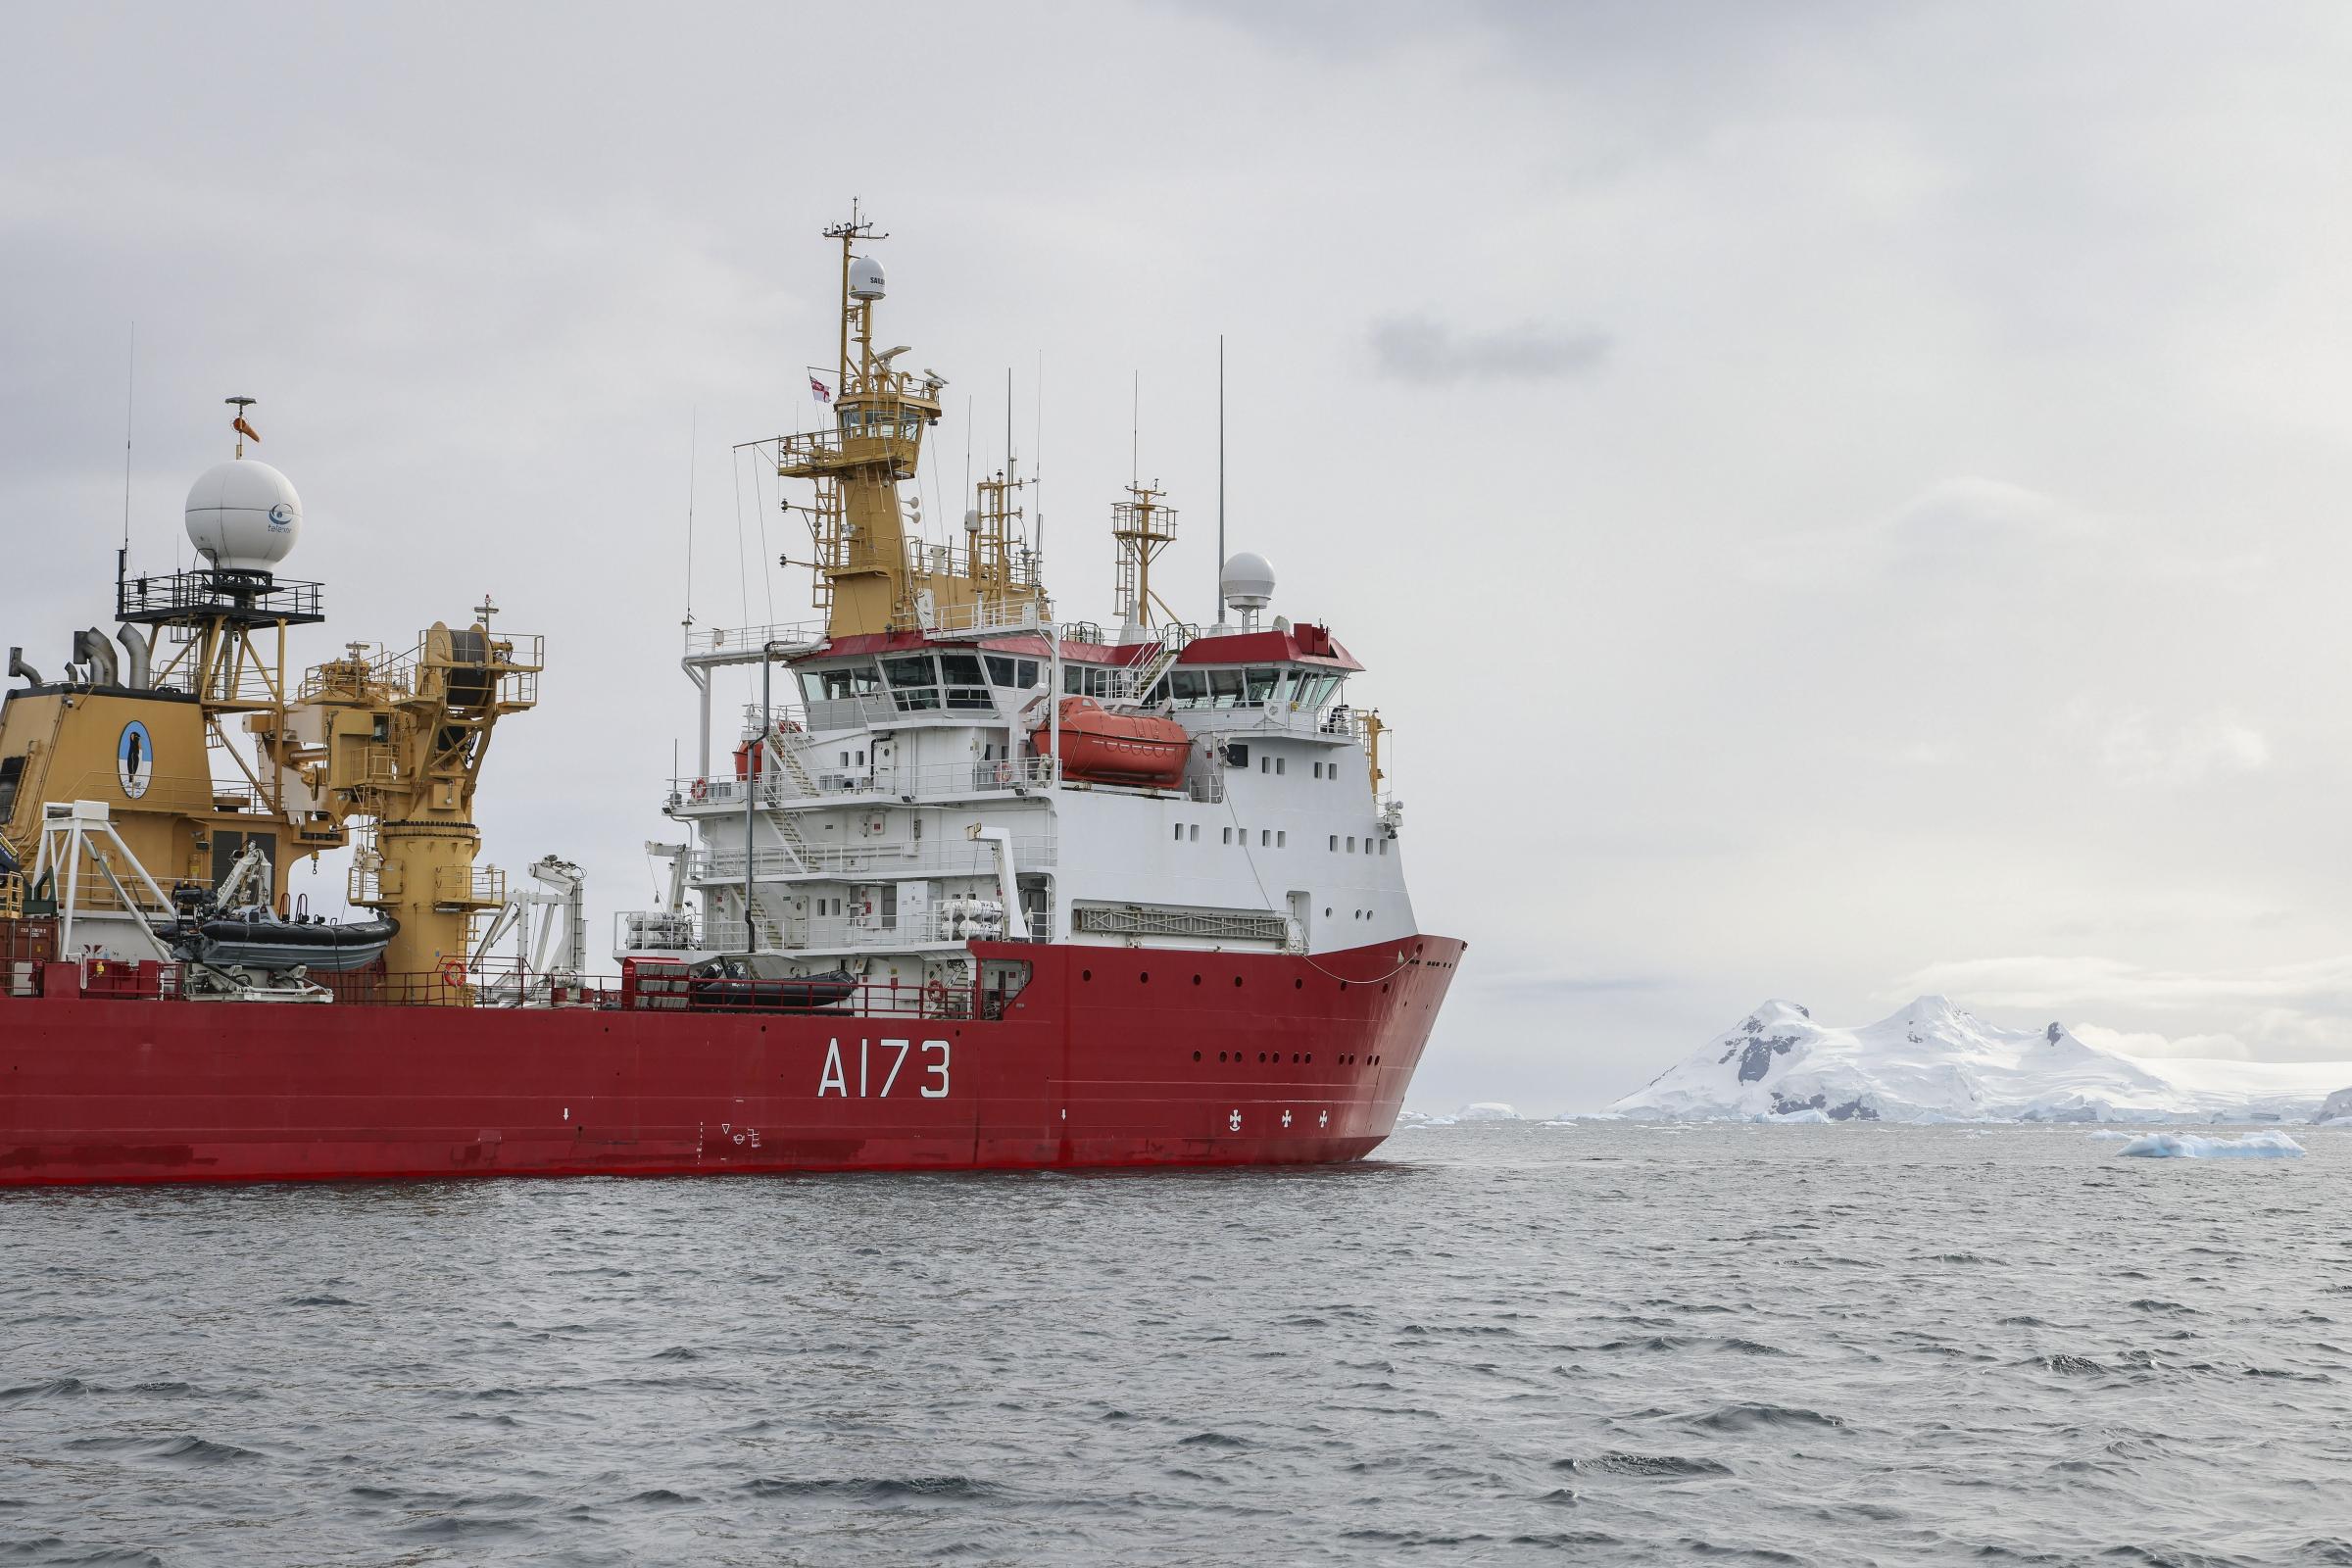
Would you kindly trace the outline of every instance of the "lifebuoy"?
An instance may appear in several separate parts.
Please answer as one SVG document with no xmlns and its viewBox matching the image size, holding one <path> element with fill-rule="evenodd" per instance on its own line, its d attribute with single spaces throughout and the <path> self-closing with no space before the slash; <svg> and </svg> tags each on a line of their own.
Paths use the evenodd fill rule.
<svg viewBox="0 0 2352 1568">
<path fill-rule="evenodd" d="M 454 957 L 444 960 L 439 969 L 440 976 L 445 987 L 454 989 L 462 986 L 466 983 L 466 971 L 463 961 Z"/>
<path fill-rule="evenodd" d="M 924 988 L 928 1004 L 934 1008 L 944 1006 L 947 991 L 943 981 L 933 977 Z"/>
<path fill-rule="evenodd" d="M 1001 786 L 1008 786 L 1013 780 L 1013 766 L 1009 760 L 998 760 L 996 767 L 996 782 Z"/>
<path fill-rule="evenodd" d="M 708 799 L 708 781 L 704 778 L 696 778 L 691 787 L 691 799 L 698 804 Z"/>
</svg>

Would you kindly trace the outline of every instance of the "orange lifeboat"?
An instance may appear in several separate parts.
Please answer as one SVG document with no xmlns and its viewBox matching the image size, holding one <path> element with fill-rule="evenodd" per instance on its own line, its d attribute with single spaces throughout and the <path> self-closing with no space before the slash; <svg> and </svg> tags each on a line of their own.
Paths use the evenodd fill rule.
<svg viewBox="0 0 2352 1568">
<path fill-rule="evenodd" d="M 1110 713 L 1091 697 L 1071 696 L 1061 699 L 1059 715 L 1060 770 L 1065 779 L 1136 786 L 1172 787 L 1180 784 L 1193 740 L 1183 725 L 1168 717 Z M 1051 729 L 1042 722 L 1032 730 L 1031 744 L 1040 755 L 1051 752 Z"/>
</svg>

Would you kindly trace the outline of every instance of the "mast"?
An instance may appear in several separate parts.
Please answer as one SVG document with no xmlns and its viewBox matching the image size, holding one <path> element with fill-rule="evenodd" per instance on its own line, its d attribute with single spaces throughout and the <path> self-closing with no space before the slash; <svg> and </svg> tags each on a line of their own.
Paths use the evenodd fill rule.
<svg viewBox="0 0 2352 1568">
<path fill-rule="evenodd" d="M 921 629 L 963 630 L 998 623 L 1036 623 L 1047 611 L 1032 553 L 1014 549 L 1009 530 L 1015 512 L 1003 494 L 1020 483 L 1009 463 L 994 506 L 982 505 L 962 548 L 928 545 L 920 536 L 919 499 L 900 497 L 899 486 L 918 473 L 923 433 L 939 421 L 945 377 L 932 370 L 910 371 L 897 366 L 909 347 L 875 348 L 875 307 L 887 294 L 883 269 L 869 254 L 871 243 L 887 238 L 854 205 L 852 218 L 823 231 L 841 244 L 840 304 L 832 427 L 778 438 L 777 474 L 813 481 L 816 500 L 807 508 L 814 548 L 813 604 L 826 612 L 828 637 Z"/>
</svg>

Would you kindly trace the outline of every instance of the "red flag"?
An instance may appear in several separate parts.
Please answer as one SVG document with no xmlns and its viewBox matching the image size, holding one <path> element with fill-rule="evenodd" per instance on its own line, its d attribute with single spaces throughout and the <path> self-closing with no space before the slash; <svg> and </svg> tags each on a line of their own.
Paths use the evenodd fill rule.
<svg viewBox="0 0 2352 1568">
<path fill-rule="evenodd" d="M 829 388 L 816 377 L 811 376 L 808 384 L 814 399 L 821 403 L 829 403 L 831 396 Z"/>
<path fill-rule="evenodd" d="M 241 414 L 232 420 L 232 429 L 242 436 L 258 444 L 262 439 Z"/>
</svg>

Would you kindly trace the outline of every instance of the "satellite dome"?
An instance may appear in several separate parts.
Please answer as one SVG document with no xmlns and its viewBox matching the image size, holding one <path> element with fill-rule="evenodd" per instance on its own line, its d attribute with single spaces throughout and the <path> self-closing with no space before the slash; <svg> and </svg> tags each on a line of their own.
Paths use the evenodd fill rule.
<svg viewBox="0 0 2352 1568">
<path fill-rule="evenodd" d="M 1270 602 L 1276 585 L 1273 569 L 1263 556 L 1246 551 L 1229 556 L 1220 574 L 1220 594 L 1227 605 L 1250 611 L 1261 610 Z"/>
<path fill-rule="evenodd" d="M 268 572 L 285 558 L 297 541 L 301 523 L 301 502 L 291 482 L 275 468 L 257 460 L 224 462 L 203 472 L 191 487 L 185 506 L 185 529 L 198 554 L 215 569 Z"/>
<path fill-rule="evenodd" d="M 884 271 L 879 263 L 867 257 L 853 256 L 850 263 L 848 292 L 853 299 L 868 301 L 884 298 L 886 293 Z"/>
</svg>

